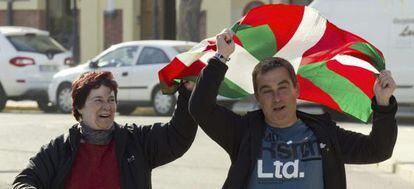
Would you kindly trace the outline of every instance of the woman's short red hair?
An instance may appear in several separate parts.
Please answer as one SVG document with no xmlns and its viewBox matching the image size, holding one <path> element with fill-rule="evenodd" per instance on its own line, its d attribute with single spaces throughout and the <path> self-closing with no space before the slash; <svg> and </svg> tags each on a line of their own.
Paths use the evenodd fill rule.
<svg viewBox="0 0 414 189">
<path fill-rule="evenodd" d="M 81 75 L 79 78 L 72 82 L 72 113 L 76 120 L 80 122 L 81 115 L 78 110 L 84 107 L 87 98 L 89 94 L 92 89 L 96 89 L 103 85 L 109 88 L 114 92 L 116 101 L 117 99 L 117 90 L 118 86 L 111 72 L 105 71 L 94 71 L 92 72 L 87 72 Z"/>
</svg>

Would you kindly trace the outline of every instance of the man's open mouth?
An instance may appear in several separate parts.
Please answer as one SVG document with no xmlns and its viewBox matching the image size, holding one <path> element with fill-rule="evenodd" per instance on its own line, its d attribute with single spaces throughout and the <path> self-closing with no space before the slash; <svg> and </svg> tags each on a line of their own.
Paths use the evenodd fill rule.
<svg viewBox="0 0 414 189">
<path fill-rule="evenodd" d="M 109 118 L 111 116 L 109 115 L 99 115 L 100 118 Z"/>
<path fill-rule="evenodd" d="M 286 107 L 284 106 L 280 106 L 282 107 L 276 107 L 272 109 L 275 111 L 280 111 L 284 109 Z"/>
</svg>

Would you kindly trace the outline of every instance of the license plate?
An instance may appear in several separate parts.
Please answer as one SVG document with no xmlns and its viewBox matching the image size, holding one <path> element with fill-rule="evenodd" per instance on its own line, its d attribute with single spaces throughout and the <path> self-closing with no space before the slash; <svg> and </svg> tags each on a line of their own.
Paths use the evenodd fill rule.
<svg viewBox="0 0 414 189">
<path fill-rule="evenodd" d="M 40 71 L 45 72 L 57 72 L 58 70 L 58 66 L 54 65 L 40 65 Z"/>
</svg>

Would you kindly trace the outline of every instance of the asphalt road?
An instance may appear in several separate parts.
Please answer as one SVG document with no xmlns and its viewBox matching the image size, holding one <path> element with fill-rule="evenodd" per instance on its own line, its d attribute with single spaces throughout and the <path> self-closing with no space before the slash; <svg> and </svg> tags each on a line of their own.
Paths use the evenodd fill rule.
<svg viewBox="0 0 414 189">
<path fill-rule="evenodd" d="M 67 130 L 75 121 L 71 115 L 57 114 L 43 114 L 39 112 L 19 112 L 17 113 L 0 113 L 0 189 L 9 188 L 15 176 L 26 164 L 29 158 L 36 153 L 43 144 L 48 143 L 51 139 Z M 194 143 L 188 152 L 181 158 L 167 165 L 158 168 L 153 171 L 153 188 L 158 189 L 205 189 L 220 188 L 225 179 L 230 162 L 228 156 L 220 147 L 211 140 L 199 129 Z M 347 166 L 348 188 L 353 189 L 401 189 L 414 188 L 414 182 L 407 182 L 394 174 L 390 173 L 371 165 L 365 166 L 354 166 Z M 148 124 L 156 122 L 165 122 L 170 119 L 167 117 L 117 116 L 116 121 L 120 123 L 127 123 Z M 368 127 L 353 123 L 340 123 L 345 128 L 349 128 Z"/>
</svg>

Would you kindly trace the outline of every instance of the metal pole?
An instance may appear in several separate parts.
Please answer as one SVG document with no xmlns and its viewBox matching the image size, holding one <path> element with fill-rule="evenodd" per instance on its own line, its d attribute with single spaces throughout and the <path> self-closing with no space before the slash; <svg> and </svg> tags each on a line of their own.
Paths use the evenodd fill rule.
<svg viewBox="0 0 414 189">
<path fill-rule="evenodd" d="M 78 23 L 78 19 L 77 4 L 77 0 L 73 0 L 73 12 L 72 10 L 73 26 L 72 25 L 73 32 L 72 30 L 73 38 L 72 55 L 73 60 L 75 64 L 75 65 L 79 64 L 80 59 L 79 54 L 79 40 Z"/>
<path fill-rule="evenodd" d="M 13 0 L 7 0 L 7 10 L 6 21 L 6 25 L 12 26 L 13 24 Z"/>
<path fill-rule="evenodd" d="M 161 16 L 164 18 L 164 24 L 163 22 L 164 27 L 163 34 L 163 39 L 168 39 L 175 40 L 176 38 L 176 9 L 175 4 L 176 6 L 176 0 L 165 0 L 163 1 L 164 5 L 164 15 Z"/>
<path fill-rule="evenodd" d="M 50 16 L 50 4 L 49 0 L 46 0 L 45 3 L 46 3 L 45 8 L 46 9 L 45 14 L 45 29 L 49 31 L 51 30 L 51 26 L 50 21 L 51 23 L 50 19 L 51 21 Z"/>
<path fill-rule="evenodd" d="M 153 0 L 153 18 L 152 22 L 153 34 L 153 39 L 158 39 L 160 38 L 159 33 L 159 25 L 158 21 L 159 16 L 158 13 L 159 15 L 158 6 L 158 0 Z"/>
</svg>

